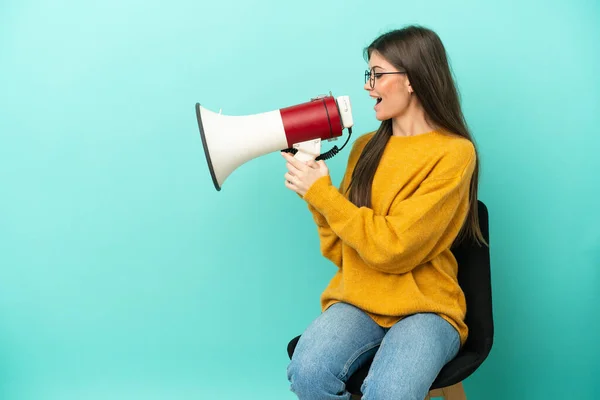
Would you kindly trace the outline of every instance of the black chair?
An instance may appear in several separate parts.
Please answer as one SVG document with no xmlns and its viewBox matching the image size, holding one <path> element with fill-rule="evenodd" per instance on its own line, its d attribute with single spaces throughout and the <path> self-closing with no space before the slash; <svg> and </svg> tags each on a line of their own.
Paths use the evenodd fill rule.
<svg viewBox="0 0 600 400">
<path fill-rule="evenodd" d="M 467 340 L 456 357 L 444 366 L 433 383 L 427 397 L 443 397 L 448 400 L 462 400 L 466 398 L 461 382 L 468 377 L 480 366 L 490 353 L 493 342 L 494 331 L 489 247 L 464 241 L 452 249 L 458 263 L 458 281 L 465 295 L 467 304 L 466 323 L 469 328 L 469 334 Z M 358 399 L 362 395 L 360 388 L 369 370 L 371 363 L 367 363 L 349 378 L 345 388 Z M 489 245 L 489 230 L 488 211 L 486 206 L 482 201 L 478 201 L 478 210 L 480 227 L 485 240 Z M 290 360 L 300 336 L 297 336 L 288 343 L 287 350 Z"/>
</svg>

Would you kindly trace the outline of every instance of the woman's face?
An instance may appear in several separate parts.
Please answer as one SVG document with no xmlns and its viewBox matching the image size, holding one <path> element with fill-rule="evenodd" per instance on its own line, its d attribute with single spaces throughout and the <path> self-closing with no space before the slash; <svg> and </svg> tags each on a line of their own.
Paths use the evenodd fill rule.
<svg viewBox="0 0 600 400">
<path fill-rule="evenodd" d="M 369 61 L 369 68 L 371 72 L 371 77 L 365 84 L 364 89 L 368 91 L 370 96 L 376 100 L 376 104 L 374 108 L 376 112 L 376 118 L 380 121 L 391 119 L 400 116 L 407 110 L 410 100 L 412 90 L 405 71 L 400 71 L 383 58 L 378 52 L 374 51 L 371 55 Z M 371 87 L 372 83 L 374 87 Z"/>
</svg>

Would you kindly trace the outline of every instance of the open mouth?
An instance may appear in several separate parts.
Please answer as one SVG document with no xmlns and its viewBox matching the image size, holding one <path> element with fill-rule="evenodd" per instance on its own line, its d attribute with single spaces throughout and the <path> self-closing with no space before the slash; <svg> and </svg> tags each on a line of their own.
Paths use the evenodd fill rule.
<svg viewBox="0 0 600 400">
<path fill-rule="evenodd" d="M 376 104 L 379 104 L 382 100 L 381 96 L 380 98 L 379 96 L 376 100 Z"/>
</svg>

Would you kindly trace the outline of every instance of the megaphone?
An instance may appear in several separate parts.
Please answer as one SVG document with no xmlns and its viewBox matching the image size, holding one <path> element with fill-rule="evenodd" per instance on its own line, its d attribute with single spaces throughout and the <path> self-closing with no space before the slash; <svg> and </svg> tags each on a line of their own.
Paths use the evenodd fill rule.
<svg viewBox="0 0 600 400">
<path fill-rule="evenodd" d="M 243 116 L 230 116 L 208 110 L 196 102 L 196 113 L 199 130 L 210 173 L 216 190 L 220 191 L 225 180 L 234 170 L 250 160 L 275 151 L 287 151 L 294 153 L 294 157 L 302 161 L 331 158 L 340 150 L 337 146 L 326 153 L 320 154 L 322 141 L 336 140 L 346 127 L 350 136 L 353 123 L 351 105 L 349 96 L 341 96 L 334 98 L 331 94 L 316 97 L 307 102 L 267 112 Z"/>
</svg>

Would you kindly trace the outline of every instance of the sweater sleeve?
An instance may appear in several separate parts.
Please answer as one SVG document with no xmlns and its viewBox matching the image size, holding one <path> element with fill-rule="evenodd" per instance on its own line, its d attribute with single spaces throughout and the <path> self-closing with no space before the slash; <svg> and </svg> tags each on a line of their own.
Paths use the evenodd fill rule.
<svg viewBox="0 0 600 400">
<path fill-rule="evenodd" d="M 322 255 L 331 261 L 340 269 L 342 265 L 342 242 L 338 236 L 329 225 L 325 217 L 314 207 L 310 204 L 308 204 L 308 208 L 312 215 L 317 228 L 320 244 L 320 250 Z M 331 180 L 328 184 L 331 185 Z"/>
<path fill-rule="evenodd" d="M 311 213 L 319 234 L 321 254 L 341 269 L 342 264 L 342 242 L 336 232 L 332 229 L 324 215 L 315 207 L 308 202 L 308 208 Z M 356 140 L 352 147 L 349 155 L 345 173 L 339 188 L 337 191 L 342 196 L 349 182 L 350 166 L 354 164 L 359 155 L 361 142 L 364 141 L 367 136 Z M 327 180 L 327 185 L 333 188 L 330 175 L 322 178 Z"/>
<path fill-rule="evenodd" d="M 356 251 L 369 267 L 386 273 L 399 274 L 405 273 L 422 264 L 450 246 L 454 239 L 454 235 L 447 234 L 450 229 L 457 233 L 464 218 L 457 218 L 457 213 L 462 212 L 466 217 L 470 180 L 475 164 L 474 150 L 465 165 L 464 157 L 453 157 L 449 160 L 439 163 L 441 167 L 422 182 L 419 187 L 409 198 L 403 199 L 396 198 L 392 204 L 388 215 L 375 215 L 372 209 L 365 207 L 357 207 L 337 191 L 330 183 L 328 177 L 322 177 L 311 186 L 303 198 L 328 221 L 331 231 Z"/>
</svg>

